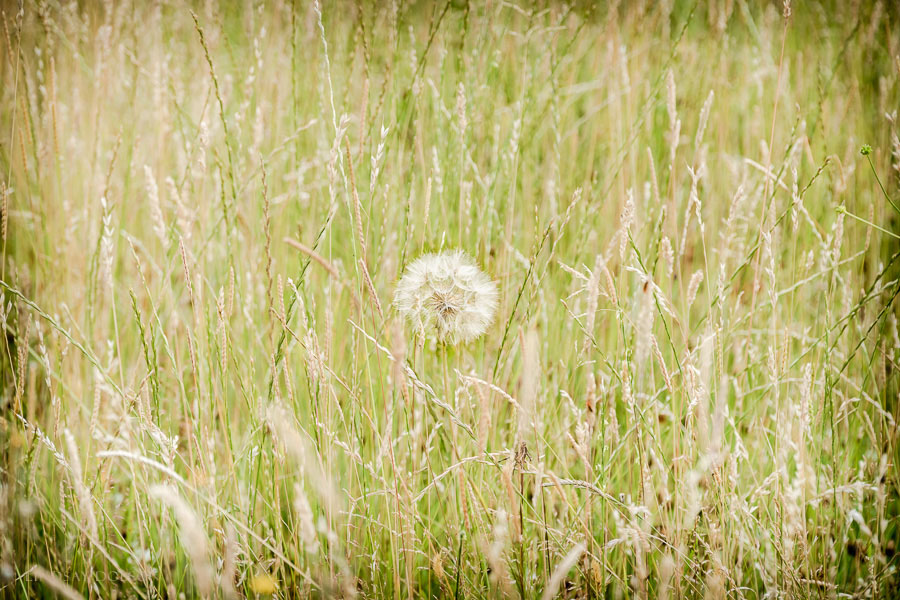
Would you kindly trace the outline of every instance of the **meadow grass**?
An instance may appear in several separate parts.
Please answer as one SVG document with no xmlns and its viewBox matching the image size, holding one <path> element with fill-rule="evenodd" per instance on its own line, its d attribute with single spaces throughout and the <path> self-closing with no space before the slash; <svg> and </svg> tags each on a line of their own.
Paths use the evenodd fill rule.
<svg viewBox="0 0 900 600">
<path fill-rule="evenodd" d="M 900 288 L 900 26 L 892 2 L 803 2 L 795 6 L 730 0 L 611 3 L 423 2 L 36 2 L 4 3 L 0 99 L 2 350 L 0 354 L 0 596 L 11 597 L 123 598 L 258 597 L 896 598 L 898 525 L 898 292 Z M 496 316 L 482 337 L 456 343 L 409 323 L 393 301 L 399 278 L 425 253 L 462 250 L 498 285 Z"/>
</svg>

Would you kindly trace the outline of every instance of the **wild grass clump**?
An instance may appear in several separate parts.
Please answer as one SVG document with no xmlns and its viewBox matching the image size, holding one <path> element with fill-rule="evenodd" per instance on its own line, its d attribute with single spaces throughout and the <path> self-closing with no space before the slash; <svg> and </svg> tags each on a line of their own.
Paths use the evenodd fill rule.
<svg viewBox="0 0 900 600">
<path fill-rule="evenodd" d="M 246 597 L 798 598 L 893 597 L 898 579 L 898 294 L 900 290 L 900 14 L 892 3 L 623 2 L 605 6 L 465 2 L 328 4 L 276 1 L 268 3 L 64 2 L 4 6 L 0 62 L 0 325 L 0 596 L 69 598 Z"/>
</svg>

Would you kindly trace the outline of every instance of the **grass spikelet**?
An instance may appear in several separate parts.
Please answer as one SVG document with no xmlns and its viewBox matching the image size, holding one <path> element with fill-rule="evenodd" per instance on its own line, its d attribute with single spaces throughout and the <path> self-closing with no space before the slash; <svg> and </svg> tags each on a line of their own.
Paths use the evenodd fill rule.
<svg viewBox="0 0 900 600">
<path fill-rule="evenodd" d="M 179 494 L 174 487 L 167 485 L 154 485 L 149 489 L 150 496 L 159 500 L 173 510 L 179 529 L 181 542 L 191 560 L 194 578 L 199 593 L 205 597 L 212 593 L 214 585 L 214 571 L 210 558 L 210 552 L 208 538 L 200 521 L 195 512 Z"/>
<path fill-rule="evenodd" d="M 659 585 L 657 595 L 658 600 L 669 600 L 672 596 L 672 581 L 675 570 L 675 564 L 671 554 L 665 554 L 660 561 L 658 568 Z"/>
<path fill-rule="evenodd" d="M 294 509 L 296 513 L 299 524 L 299 534 L 306 552 L 312 555 L 318 554 L 319 548 L 319 543 L 313 519 L 313 513 L 308 499 L 301 485 L 297 482 L 294 487 Z"/>
<path fill-rule="evenodd" d="M 523 364 L 523 371 L 524 375 L 519 395 L 519 406 L 517 412 L 517 424 L 516 445 L 530 438 L 536 424 L 535 423 L 540 380 L 539 376 L 541 367 L 539 353 L 539 342 L 538 335 L 535 329 L 530 329 L 524 336 L 522 342 Z"/>
<path fill-rule="evenodd" d="M 145 187 L 154 232 L 164 246 L 167 246 L 167 228 L 162 211 L 157 183 L 150 165 L 144 165 Z"/>
<path fill-rule="evenodd" d="M 587 295 L 585 323 L 585 338 L 582 345 L 582 352 L 587 352 L 593 335 L 594 328 L 600 290 L 600 276 L 604 273 L 605 265 L 602 256 L 598 253 L 589 279 L 585 284 Z"/>
<path fill-rule="evenodd" d="M 266 410 L 266 423 L 276 436 L 287 452 L 291 454 L 303 468 L 308 477 L 314 490 L 318 493 L 327 509 L 336 510 L 340 505 L 339 497 L 330 479 L 322 469 L 307 442 L 292 424 L 295 420 L 284 407 L 273 404 Z"/>
<path fill-rule="evenodd" d="M 221 574 L 219 580 L 219 584 L 225 598 L 229 600 L 239 598 L 238 593 L 234 586 L 234 582 L 237 571 L 237 562 L 240 552 L 237 535 L 233 526 L 228 522 L 225 529 L 224 554 Z"/>
<path fill-rule="evenodd" d="M 40 580 L 45 584 L 56 592 L 59 596 L 68 600 L 84 600 L 84 597 L 58 577 L 44 568 L 38 565 L 34 565 L 29 569 L 29 573 L 34 577 Z"/>
<path fill-rule="evenodd" d="M 112 218 L 106 197 L 101 198 L 102 218 L 102 231 L 100 243 L 100 259 L 99 278 L 103 286 L 107 290 L 111 290 L 113 286 L 113 274 L 115 258 L 113 244 L 113 232 L 111 224 Z"/>
<path fill-rule="evenodd" d="M 4 182 L 0 182 L 0 236 L 4 249 L 4 257 L 5 255 L 5 249 L 8 235 L 9 213 L 9 197 L 11 193 L 7 186 Z"/>
<path fill-rule="evenodd" d="M 506 499 L 510 509 L 509 513 L 514 514 L 518 512 L 518 500 L 513 481 L 513 474 L 515 466 L 515 459 L 511 451 L 501 471 L 501 479 L 502 485 L 506 493 Z M 521 530 L 518 522 L 514 521 L 515 527 L 512 540 L 518 542 L 521 538 Z"/>
<path fill-rule="evenodd" d="M 556 566 L 546 587 L 542 595 L 542 600 L 550 600 L 555 597 L 564 579 L 568 573 L 578 562 L 586 548 L 583 544 L 578 544 L 572 548 Z"/>
<path fill-rule="evenodd" d="M 69 457 L 69 474 L 78 499 L 79 507 L 84 524 L 85 532 L 92 541 L 98 539 L 97 523 L 93 507 L 93 502 L 90 491 L 85 484 L 78 448 L 73 435 L 69 430 L 65 428 L 64 435 Z"/>
<path fill-rule="evenodd" d="M 507 512 L 501 509 L 495 514 L 491 542 L 486 554 L 486 558 L 491 570 L 490 577 L 491 581 L 500 584 L 505 591 L 512 591 L 509 589 L 507 565 L 505 555 L 509 541 L 508 516 Z"/>
<path fill-rule="evenodd" d="M 692 275 L 688 286 L 686 302 L 686 306 L 689 308 L 693 305 L 698 291 L 704 277 L 702 270 L 698 270 Z"/>
</svg>

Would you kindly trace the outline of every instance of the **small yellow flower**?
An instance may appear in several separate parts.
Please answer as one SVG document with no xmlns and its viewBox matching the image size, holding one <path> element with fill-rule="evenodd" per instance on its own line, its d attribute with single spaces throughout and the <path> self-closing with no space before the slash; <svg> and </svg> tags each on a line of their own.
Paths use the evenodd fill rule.
<svg viewBox="0 0 900 600">
<path fill-rule="evenodd" d="M 253 592 L 260 595 L 269 595 L 274 594 L 277 589 L 277 584 L 274 578 L 267 573 L 261 573 L 252 577 L 250 581 L 250 587 Z"/>
</svg>

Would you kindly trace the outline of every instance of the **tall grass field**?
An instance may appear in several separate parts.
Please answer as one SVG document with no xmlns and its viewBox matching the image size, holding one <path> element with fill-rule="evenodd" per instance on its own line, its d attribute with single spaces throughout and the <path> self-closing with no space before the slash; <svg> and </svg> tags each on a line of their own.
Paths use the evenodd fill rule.
<svg viewBox="0 0 900 600">
<path fill-rule="evenodd" d="M 820 599 L 900 597 L 900 334 L 900 8 L 891 1 L 624 0 L 600 3 L 508 0 L 195 0 L 2 0 L 0 12 L 0 597 L 87 599 L 222 598 Z"/>
</svg>

